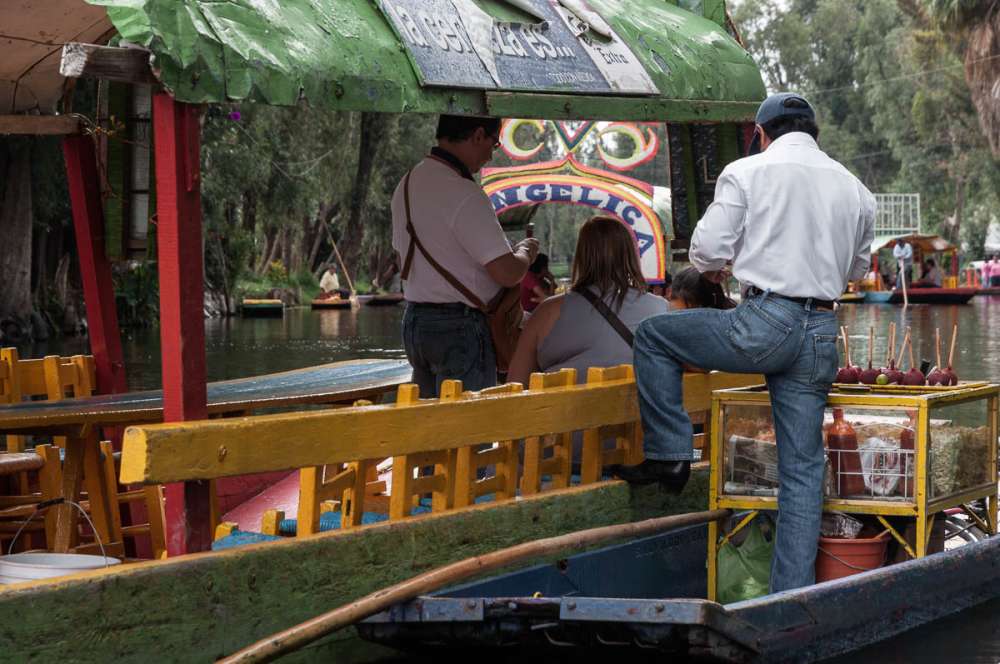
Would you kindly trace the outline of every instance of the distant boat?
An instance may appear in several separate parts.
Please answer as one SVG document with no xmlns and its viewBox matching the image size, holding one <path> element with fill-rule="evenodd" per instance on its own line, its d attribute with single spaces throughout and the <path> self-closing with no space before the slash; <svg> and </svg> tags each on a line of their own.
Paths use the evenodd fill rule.
<svg viewBox="0 0 1000 664">
<path fill-rule="evenodd" d="M 343 299 L 338 296 L 336 296 L 329 298 L 319 298 L 312 300 L 311 307 L 313 310 L 332 309 L 349 309 L 352 307 L 352 303 L 350 299 Z"/>
<path fill-rule="evenodd" d="M 913 288 L 907 290 L 909 304 L 966 304 L 976 295 L 979 289 L 966 287 L 960 288 Z M 903 304 L 904 299 L 902 290 L 894 290 L 890 291 L 868 291 L 864 293 L 864 303 L 869 304 Z"/>
<path fill-rule="evenodd" d="M 837 301 L 843 304 L 852 303 L 861 303 L 865 302 L 865 293 L 861 292 L 849 292 L 843 294 Z"/>
<path fill-rule="evenodd" d="M 394 306 L 399 304 L 404 301 L 404 297 L 402 293 L 387 293 L 385 294 L 378 294 L 370 297 L 370 299 L 365 303 L 369 306 Z"/>
<path fill-rule="evenodd" d="M 936 257 L 939 270 L 945 271 L 946 263 L 950 264 L 949 274 L 943 277 L 943 287 L 907 287 L 908 302 L 912 304 L 966 304 L 976 295 L 979 289 L 971 287 L 958 287 L 958 269 L 957 248 L 938 235 L 913 233 L 890 239 L 873 250 L 873 269 L 878 272 L 878 251 L 891 251 L 897 244 L 904 243 L 910 244 L 913 250 L 913 265 L 921 265 L 925 258 Z M 903 291 L 899 289 L 864 291 L 864 303 L 902 304 L 904 300 Z M 879 244 L 882 240 L 876 240 L 875 245 Z"/>
<path fill-rule="evenodd" d="M 247 298 L 242 301 L 240 307 L 241 317 L 282 317 L 284 310 L 284 303 L 279 299 L 253 299 Z"/>
</svg>

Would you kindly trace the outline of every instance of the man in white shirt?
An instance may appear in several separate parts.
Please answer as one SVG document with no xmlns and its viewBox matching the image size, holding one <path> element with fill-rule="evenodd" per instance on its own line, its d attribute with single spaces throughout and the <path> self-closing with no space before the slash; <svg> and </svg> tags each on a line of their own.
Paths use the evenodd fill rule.
<svg viewBox="0 0 1000 664">
<path fill-rule="evenodd" d="M 521 241 L 512 249 L 500 225 L 489 198 L 473 177 L 491 158 L 499 143 L 500 119 L 442 115 L 437 128 L 438 145 L 398 185 L 392 198 L 393 246 L 401 257 L 406 305 L 403 321 L 404 347 L 422 398 L 437 397 L 442 380 L 458 378 L 466 389 L 479 390 L 496 384 L 497 372 L 491 331 L 481 305 L 490 302 L 503 287 L 517 286 L 538 253 L 538 240 L 530 238 Z"/>
<path fill-rule="evenodd" d="M 351 296 L 349 292 L 341 288 L 338 275 L 337 275 L 335 266 L 329 263 L 320 281 L 320 288 L 322 292 L 322 296 L 326 298 L 332 297 L 338 295 L 346 299 Z"/>
<path fill-rule="evenodd" d="M 897 269 L 901 271 L 897 274 L 896 285 L 897 288 L 902 288 L 904 282 L 900 280 L 900 274 L 905 280 L 905 285 L 910 286 L 912 279 L 912 273 L 913 253 L 912 246 L 904 240 L 896 243 L 893 249 L 893 255 L 897 263 Z"/>
<path fill-rule="evenodd" d="M 682 377 L 684 364 L 729 372 L 765 374 L 770 394 L 778 450 L 779 514 L 770 586 L 774 592 L 814 583 L 814 565 L 822 508 L 825 456 L 822 429 L 826 399 L 838 368 L 837 321 L 832 308 L 850 280 L 861 278 L 869 268 L 869 248 L 874 236 L 875 198 L 853 174 L 819 150 L 814 112 L 802 96 L 786 93 L 771 96 L 761 105 L 756 118 L 762 153 L 729 164 L 718 179 L 714 201 L 694 230 L 689 254 L 692 264 L 710 281 L 722 281 L 728 265 L 745 290 L 741 305 L 731 310 L 689 309 L 650 318 L 640 325 L 635 336 L 635 365 L 644 435 L 645 462 L 617 469 L 618 476 L 635 483 L 661 482 L 668 490 L 679 491 L 687 481 L 692 454 L 692 426 L 683 406 Z"/>
</svg>

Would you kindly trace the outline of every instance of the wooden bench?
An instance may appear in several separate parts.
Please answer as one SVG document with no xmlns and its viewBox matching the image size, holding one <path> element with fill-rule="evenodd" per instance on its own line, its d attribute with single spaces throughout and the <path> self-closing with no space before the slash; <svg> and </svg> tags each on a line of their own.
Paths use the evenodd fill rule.
<svg viewBox="0 0 1000 664">
<path fill-rule="evenodd" d="M 389 519 L 409 519 L 416 501 L 429 495 L 432 512 L 463 508 L 490 493 L 495 501 L 513 498 L 512 480 L 519 476 L 522 495 L 561 488 L 573 481 L 573 439 L 582 437 L 581 484 L 599 481 L 607 463 L 636 463 L 643 457 L 635 380 L 630 366 L 588 371 L 588 383 L 578 386 L 574 371 L 532 375 L 528 391 L 516 386 L 501 386 L 478 393 L 464 392 L 459 381 L 445 381 L 439 400 L 419 400 L 416 385 L 400 386 L 396 404 L 374 405 L 363 403 L 342 409 L 130 427 L 125 434 L 121 479 L 127 482 L 159 483 L 188 480 L 209 480 L 232 475 L 305 468 L 300 491 L 300 535 L 316 531 L 320 512 L 339 497 L 342 527 L 356 527 L 369 500 L 379 489 L 370 473 L 373 465 L 391 456 L 393 461 Z M 761 383 L 762 377 L 713 374 L 685 374 L 685 408 L 694 415 L 710 409 L 712 389 Z M 270 514 L 274 532 L 279 514 Z M 418 474 L 430 466 L 430 475 Z"/>
</svg>

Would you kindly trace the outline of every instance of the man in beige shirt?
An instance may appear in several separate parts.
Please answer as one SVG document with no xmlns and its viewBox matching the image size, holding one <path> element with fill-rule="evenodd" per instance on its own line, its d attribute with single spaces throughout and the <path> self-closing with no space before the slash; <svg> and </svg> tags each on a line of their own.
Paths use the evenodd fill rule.
<svg viewBox="0 0 1000 664">
<path fill-rule="evenodd" d="M 398 184 L 392 200 L 393 244 L 401 259 L 406 307 L 403 323 L 404 347 L 413 369 L 413 378 L 423 398 L 436 397 L 443 379 L 461 379 L 466 389 L 479 390 L 496 384 L 497 372 L 491 333 L 485 313 L 444 275 L 443 270 L 484 304 L 490 302 L 503 287 L 517 286 L 538 252 L 538 240 L 524 239 L 512 248 L 500 225 L 489 199 L 473 176 L 491 159 L 499 140 L 500 119 L 441 115 L 437 132 L 438 145 Z M 423 247 L 416 245 L 408 221 Z"/>
</svg>

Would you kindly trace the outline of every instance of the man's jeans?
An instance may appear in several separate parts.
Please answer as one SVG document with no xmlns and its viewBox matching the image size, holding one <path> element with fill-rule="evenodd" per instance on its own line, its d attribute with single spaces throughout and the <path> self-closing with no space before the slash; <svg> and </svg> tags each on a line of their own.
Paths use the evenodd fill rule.
<svg viewBox="0 0 1000 664">
<path fill-rule="evenodd" d="M 825 457 L 822 428 L 826 398 L 838 369 L 837 324 L 835 314 L 765 293 L 746 298 L 737 308 L 725 311 L 710 309 L 688 309 L 652 317 L 640 324 L 635 337 L 634 358 L 644 436 L 645 457 L 660 460 L 692 460 L 692 424 L 682 405 L 682 364 L 735 373 L 763 373 L 767 378 L 778 444 L 779 514 L 771 576 L 771 592 L 814 584 L 814 567 L 822 510 Z"/>
<path fill-rule="evenodd" d="M 491 334 L 485 314 L 478 310 L 459 303 L 447 304 L 424 304 L 407 302 L 403 320 L 403 341 L 407 357 L 413 369 L 412 381 L 419 386 L 421 398 L 437 398 L 442 381 L 449 379 L 461 380 L 465 389 L 476 391 L 495 385 L 497 380 L 496 363 Z"/>
</svg>

